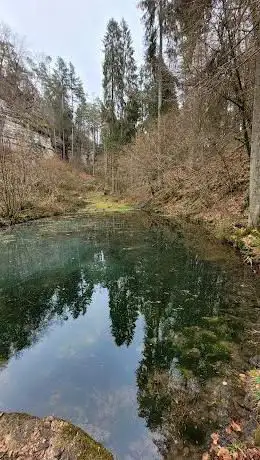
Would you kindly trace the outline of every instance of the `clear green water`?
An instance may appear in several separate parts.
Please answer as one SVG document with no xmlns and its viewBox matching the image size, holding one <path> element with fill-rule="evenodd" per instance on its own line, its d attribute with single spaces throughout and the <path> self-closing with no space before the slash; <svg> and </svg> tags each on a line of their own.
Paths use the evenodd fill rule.
<svg viewBox="0 0 260 460">
<path fill-rule="evenodd" d="M 85 429 L 114 452 L 120 460 L 144 459 L 159 459 L 163 453 L 171 451 L 174 458 L 182 458 L 185 452 L 192 459 L 204 449 L 209 433 L 223 425 L 233 413 L 240 396 L 234 375 L 250 367 L 250 357 L 259 354 L 254 334 L 259 311 L 259 283 L 247 269 L 239 265 L 238 260 L 231 250 L 210 244 L 203 235 L 195 237 L 194 229 L 186 238 L 179 229 L 170 230 L 139 215 L 78 219 L 62 219 L 55 221 L 45 221 L 17 227 L 12 231 L 0 233 L 0 411 L 22 411 L 41 416 L 52 414 L 69 420 Z M 154 436 L 159 441 L 160 454 L 153 441 Z"/>
</svg>

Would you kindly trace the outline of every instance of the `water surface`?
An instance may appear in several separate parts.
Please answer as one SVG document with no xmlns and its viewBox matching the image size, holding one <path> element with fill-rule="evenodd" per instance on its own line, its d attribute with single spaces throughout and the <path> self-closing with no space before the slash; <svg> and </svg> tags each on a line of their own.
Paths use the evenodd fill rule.
<svg viewBox="0 0 260 460">
<path fill-rule="evenodd" d="M 239 397 L 233 378 L 235 374 L 248 368 L 251 357 L 258 353 L 253 334 L 259 311 L 259 284 L 247 268 L 239 266 L 237 258 L 230 249 L 209 244 L 204 236 L 191 234 L 188 238 L 178 227 L 172 230 L 139 215 L 91 218 L 48 220 L 16 228 L 0 235 L 0 411 L 22 411 L 41 416 L 52 414 L 69 420 L 85 429 L 114 452 L 120 460 L 147 459 L 158 459 L 171 453 L 172 458 L 193 458 L 204 449 L 210 432 L 223 425 L 235 409 L 233 402 Z"/>
</svg>

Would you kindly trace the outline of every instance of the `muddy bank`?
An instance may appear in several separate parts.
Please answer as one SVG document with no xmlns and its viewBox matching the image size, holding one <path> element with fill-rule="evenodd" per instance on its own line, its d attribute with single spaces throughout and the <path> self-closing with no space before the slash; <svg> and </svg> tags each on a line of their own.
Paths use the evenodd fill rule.
<svg viewBox="0 0 260 460">
<path fill-rule="evenodd" d="M 102 446 L 95 441 L 82 430 L 65 421 L 50 417 L 41 419 L 25 414 L 11 413 L 13 414 L 0 413 L 0 458 L 3 460 L 51 460 L 55 459 L 62 460 L 112 460 L 113 456 Z"/>
</svg>

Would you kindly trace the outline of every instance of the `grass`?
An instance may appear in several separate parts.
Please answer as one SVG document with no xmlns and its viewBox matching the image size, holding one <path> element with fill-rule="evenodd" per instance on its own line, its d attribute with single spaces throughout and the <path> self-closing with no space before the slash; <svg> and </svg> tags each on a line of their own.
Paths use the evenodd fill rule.
<svg viewBox="0 0 260 460">
<path fill-rule="evenodd" d="M 87 207 L 83 211 L 90 212 L 102 212 L 107 213 L 105 212 L 112 213 L 114 212 L 119 213 L 125 213 L 133 210 L 134 208 L 129 204 L 122 200 L 118 200 L 117 198 L 110 195 L 105 196 L 100 193 L 94 192 L 88 194 L 87 198 L 88 202 Z"/>
</svg>

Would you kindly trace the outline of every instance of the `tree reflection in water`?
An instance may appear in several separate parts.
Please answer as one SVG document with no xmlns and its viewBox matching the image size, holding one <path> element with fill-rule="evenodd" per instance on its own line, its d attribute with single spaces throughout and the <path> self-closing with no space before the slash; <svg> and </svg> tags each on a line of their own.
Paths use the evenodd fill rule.
<svg viewBox="0 0 260 460">
<path fill-rule="evenodd" d="M 145 419 L 148 428 L 155 434 L 159 434 L 159 445 L 164 458 L 177 458 L 187 455 L 195 459 L 210 432 L 226 421 L 232 412 L 236 410 L 235 403 L 239 395 L 235 381 L 235 371 L 245 367 L 250 349 L 250 328 L 256 320 L 256 310 L 251 308 L 257 296 L 256 288 L 252 280 L 244 280 L 244 271 L 235 274 L 214 263 L 204 261 L 187 249 L 180 234 L 176 232 L 169 237 L 162 228 L 153 227 L 137 232 L 127 223 L 121 228 L 111 222 L 101 231 L 82 232 L 72 242 L 62 234 L 60 240 L 47 238 L 49 259 L 48 264 L 46 258 L 46 245 L 41 246 L 36 242 L 30 253 L 31 273 L 28 273 L 28 260 L 23 258 L 25 242 L 20 249 L 15 243 L 5 257 L 17 259 L 17 273 L 6 273 L 0 283 L 0 366 L 14 354 L 32 346 L 54 321 L 65 321 L 71 317 L 75 319 L 86 314 L 97 285 L 108 290 L 111 333 L 117 346 L 130 346 L 133 341 L 137 319 L 141 316 L 144 320 L 144 333 L 142 357 L 136 372 L 139 415 Z M 224 378 L 229 381 L 229 385 L 223 385 Z M 1 270 L 7 259 L 2 261 Z"/>
</svg>

